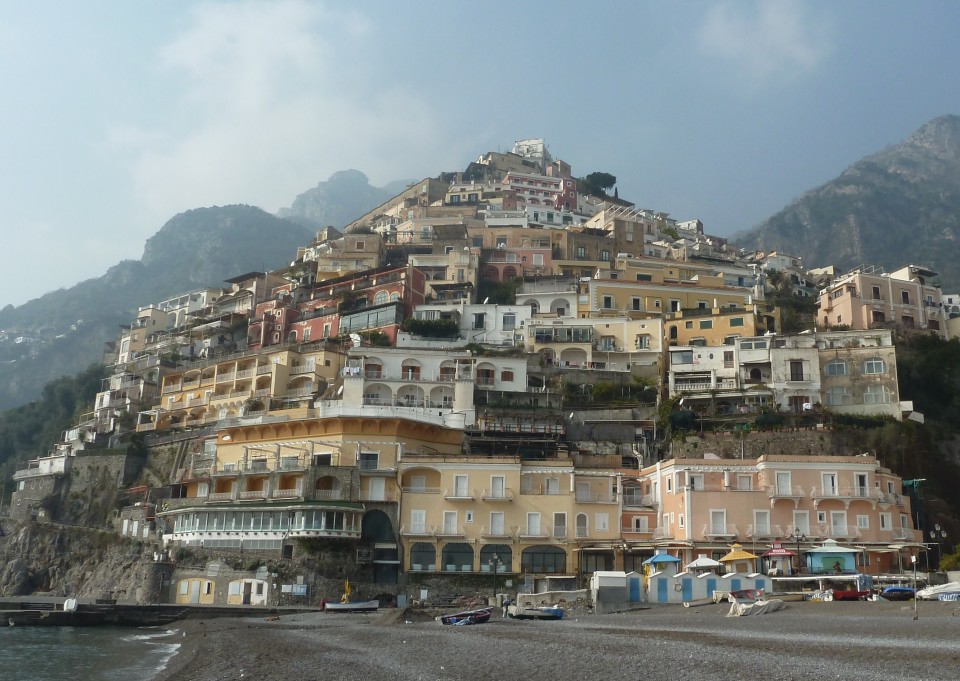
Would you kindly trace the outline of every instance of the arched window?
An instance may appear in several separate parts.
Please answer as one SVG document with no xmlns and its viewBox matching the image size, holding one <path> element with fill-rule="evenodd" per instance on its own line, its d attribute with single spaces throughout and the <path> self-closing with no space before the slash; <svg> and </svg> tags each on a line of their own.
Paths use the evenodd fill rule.
<svg viewBox="0 0 960 681">
<path fill-rule="evenodd" d="M 830 376 L 846 376 L 848 373 L 848 367 L 845 361 L 839 359 L 835 359 L 825 365 L 825 375 Z"/>
<path fill-rule="evenodd" d="M 387 291 L 380 290 L 375 296 L 374 304 L 379 305 L 387 303 L 389 299 L 389 295 Z"/>
<path fill-rule="evenodd" d="M 852 404 L 852 396 L 848 388 L 844 386 L 835 386 L 828 389 L 825 394 L 827 406 L 842 406 Z"/>
<path fill-rule="evenodd" d="M 878 357 L 873 357 L 864 361 L 863 368 L 863 374 L 882 374 L 886 372 L 884 360 Z"/>
<path fill-rule="evenodd" d="M 398 292 L 394 292 L 390 294 L 390 301 L 392 302 L 396 302 L 400 300 L 400 295 Z"/>
<path fill-rule="evenodd" d="M 576 515 L 576 535 L 578 538 L 583 537 L 587 537 L 589 533 L 587 515 L 582 513 Z"/>
<path fill-rule="evenodd" d="M 892 392 L 888 387 L 881 385 L 869 385 L 864 389 L 863 404 L 886 404 L 891 402 L 892 396 Z"/>
</svg>

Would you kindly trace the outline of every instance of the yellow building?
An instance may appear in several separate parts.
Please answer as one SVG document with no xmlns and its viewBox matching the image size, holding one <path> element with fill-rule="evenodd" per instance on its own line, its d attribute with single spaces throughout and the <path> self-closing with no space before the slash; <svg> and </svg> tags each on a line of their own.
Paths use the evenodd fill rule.
<svg viewBox="0 0 960 681">
<path fill-rule="evenodd" d="M 687 346 L 710 346 L 731 345 L 737 337 L 751 337 L 761 335 L 767 331 L 763 318 L 758 317 L 755 305 L 749 304 L 745 306 L 716 307 L 692 310 L 682 310 L 671 315 L 664 323 L 667 339 L 670 345 Z"/>
<path fill-rule="evenodd" d="M 160 401 L 151 409 L 140 412 L 137 428 L 138 432 L 200 426 L 215 423 L 221 419 L 291 408 L 311 401 L 328 390 L 335 382 L 343 365 L 343 354 L 325 349 L 323 344 L 304 344 L 297 349 L 287 348 L 250 355 L 240 353 L 218 360 L 202 360 L 187 362 L 166 374 L 162 379 Z"/>
<path fill-rule="evenodd" d="M 614 474 L 578 472 L 569 458 L 525 463 L 514 457 L 504 456 L 480 459 L 465 456 L 457 458 L 420 455 L 404 457 L 399 470 L 403 495 L 401 533 L 404 544 L 403 563 L 409 571 L 491 573 L 495 565 L 498 572 L 534 575 L 574 575 L 582 570 L 581 547 L 599 542 L 609 545 L 620 537 L 619 510 Z"/>
</svg>

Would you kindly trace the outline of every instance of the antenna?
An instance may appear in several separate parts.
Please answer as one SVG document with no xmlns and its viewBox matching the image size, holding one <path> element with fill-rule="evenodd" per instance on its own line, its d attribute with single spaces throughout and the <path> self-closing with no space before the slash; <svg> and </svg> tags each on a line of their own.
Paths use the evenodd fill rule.
<svg viewBox="0 0 960 681">
<path fill-rule="evenodd" d="M 489 300 L 489 297 L 486 297 L 483 302 L 483 304 L 487 304 Z"/>
</svg>

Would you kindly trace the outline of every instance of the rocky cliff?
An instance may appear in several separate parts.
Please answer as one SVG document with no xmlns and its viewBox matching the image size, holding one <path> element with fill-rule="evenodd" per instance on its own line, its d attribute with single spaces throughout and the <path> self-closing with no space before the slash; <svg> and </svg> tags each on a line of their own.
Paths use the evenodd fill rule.
<svg viewBox="0 0 960 681">
<path fill-rule="evenodd" d="M 74 596 L 84 599 L 111 597 L 124 601 L 143 603 L 155 602 L 158 594 L 152 550 L 139 543 L 105 531 L 33 523 L 21 524 L 0 520 L 0 596 L 15 596 L 37 594 L 56 596 Z"/>
</svg>

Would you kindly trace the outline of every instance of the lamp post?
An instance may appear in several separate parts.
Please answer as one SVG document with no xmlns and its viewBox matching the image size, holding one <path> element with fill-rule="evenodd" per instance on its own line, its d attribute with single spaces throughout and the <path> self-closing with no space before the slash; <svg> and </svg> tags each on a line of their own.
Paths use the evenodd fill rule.
<svg viewBox="0 0 960 681">
<path fill-rule="evenodd" d="M 493 553 L 489 561 L 493 574 L 493 601 L 496 605 L 497 589 L 497 576 L 498 568 L 501 563 L 501 559 L 497 553 Z"/>
<path fill-rule="evenodd" d="M 934 525 L 934 529 L 929 532 L 930 538 L 935 541 L 937 548 L 937 568 L 939 571 L 942 556 L 941 551 L 941 541 L 947 539 L 947 534 L 946 530 L 942 529 L 941 525 L 938 523 Z"/>
<path fill-rule="evenodd" d="M 797 549 L 798 571 L 798 575 L 802 570 L 802 562 L 800 554 L 800 546 L 802 541 L 806 541 L 805 535 L 797 526 L 794 530 L 791 536 L 796 544 Z"/>
</svg>

